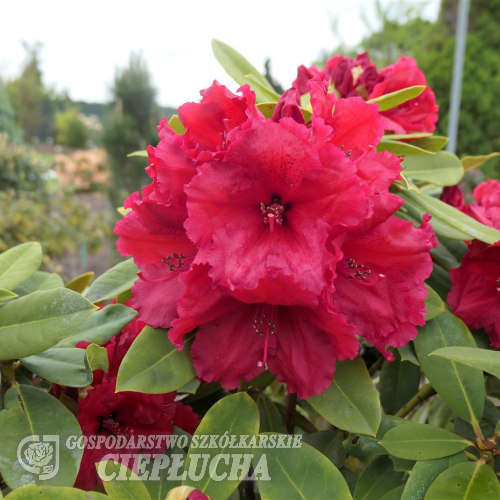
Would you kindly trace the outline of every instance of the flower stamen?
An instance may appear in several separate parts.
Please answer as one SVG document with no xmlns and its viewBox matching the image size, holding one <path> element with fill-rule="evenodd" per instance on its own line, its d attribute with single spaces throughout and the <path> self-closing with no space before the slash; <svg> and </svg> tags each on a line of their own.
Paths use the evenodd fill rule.
<svg viewBox="0 0 500 500">
<path fill-rule="evenodd" d="M 274 233 L 274 224 L 282 225 L 284 220 L 282 215 L 283 215 L 285 208 L 281 203 L 281 200 L 276 197 L 272 199 L 272 204 L 267 206 L 263 203 L 260 204 L 261 211 L 264 217 L 262 221 L 266 224 L 269 224 L 270 231 Z"/>
</svg>

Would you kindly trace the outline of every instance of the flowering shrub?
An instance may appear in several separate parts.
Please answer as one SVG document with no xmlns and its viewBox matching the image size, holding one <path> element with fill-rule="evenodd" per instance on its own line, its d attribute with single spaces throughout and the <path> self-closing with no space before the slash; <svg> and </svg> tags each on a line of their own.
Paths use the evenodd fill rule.
<svg viewBox="0 0 500 500">
<path fill-rule="evenodd" d="M 45 494 L 55 498 L 81 498 L 83 488 L 94 498 L 146 498 L 217 499 L 352 498 L 426 500 L 448 498 L 499 499 L 500 485 L 494 471 L 499 454 L 500 302 L 500 182 L 489 180 L 476 186 L 472 204 L 467 204 L 458 185 L 466 169 L 481 166 L 489 157 L 459 158 L 442 150 L 447 138 L 432 135 L 438 117 L 434 96 L 413 59 L 406 57 L 378 71 L 366 53 L 352 59 L 339 55 L 328 61 L 324 69 L 300 67 L 292 86 L 280 96 L 249 62 L 227 45 L 214 41 L 214 54 L 240 87 L 232 90 L 215 82 L 201 93 L 201 102 L 180 105 L 177 116 L 158 125 L 159 143 L 133 155 L 146 157 L 150 184 L 127 198 L 115 228 L 120 253 L 128 258 L 92 282 L 92 275 L 80 275 L 64 286 L 59 277 L 37 271 L 42 255 L 37 243 L 25 243 L 0 254 L 0 350 L 4 408 L 0 413 L 0 426 L 8 431 L 0 444 L 0 471 L 13 499 Z M 182 437 L 182 445 L 169 446 L 172 437 Z M 42 463 L 34 458 L 50 449 Z"/>
</svg>

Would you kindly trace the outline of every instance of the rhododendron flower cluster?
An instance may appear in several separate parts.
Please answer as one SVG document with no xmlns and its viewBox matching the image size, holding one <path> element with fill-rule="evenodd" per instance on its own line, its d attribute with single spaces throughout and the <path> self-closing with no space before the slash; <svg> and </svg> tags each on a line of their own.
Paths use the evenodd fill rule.
<svg viewBox="0 0 500 500">
<path fill-rule="evenodd" d="M 183 104 L 178 113 L 186 132 L 178 135 L 164 119 L 159 123 L 159 146 L 148 148 L 150 185 L 126 199 L 127 216 L 117 223 L 118 248 L 123 255 L 131 255 L 142 270 L 132 290 L 132 304 L 144 322 L 154 327 L 169 328 L 169 340 L 182 349 L 184 335 L 199 327 L 191 351 L 197 376 L 207 381 L 219 381 L 227 390 L 236 388 L 240 380 L 250 380 L 267 368 L 293 392 L 304 398 L 323 392 L 331 384 L 336 361 L 355 358 L 359 348 L 358 335 L 373 344 L 390 360 L 392 355 L 387 346 L 401 347 L 417 335 L 417 325 L 424 325 L 426 289 L 423 282 L 433 270 L 429 250 L 437 243 L 427 216 L 419 227 L 393 216 L 404 201 L 388 191 L 392 182 L 400 178 L 400 159 L 391 153 L 377 153 L 375 148 L 384 133 L 384 120 L 376 104 L 368 104 L 359 95 L 339 99 L 324 80 L 313 79 L 306 83 L 311 96 L 312 116 L 307 124 L 297 101 L 296 89 L 287 90 L 276 105 L 272 118 L 266 119 L 255 104 L 255 95 L 246 84 L 237 96 L 216 82 L 202 93 L 202 102 Z"/>
<path fill-rule="evenodd" d="M 98 370 L 93 373 L 92 387 L 86 389 L 85 393 L 78 400 L 78 419 L 83 436 L 93 444 L 85 448 L 75 487 L 91 491 L 99 481 L 95 464 L 103 459 L 104 455 L 117 453 L 136 454 L 143 452 L 155 454 L 165 452 L 167 439 L 159 440 L 157 436 L 167 436 L 174 433 L 174 425 L 192 434 L 199 423 L 199 418 L 190 407 L 175 401 L 177 393 L 157 394 L 149 394 L 134 392 L 124 392 L 116 393 L 116 380 L 119 366 L 132 343 L 145 325 L 135 319 L 119 334 L 104 345 L 108 353 L 109 364 L 108 373 Z M 123 442 L 118 450 L 113 447 L 118 445 L 118 437 L 127 441 L 127 450 L 123 451 Z M 154 448 L 144 449 L 149 436 L 154 436 Z M 94 446 L 97 436 L 117 439 L 107 439 L 99 446 Z M 89 342 L 78 342 L 77 347 L 84 348 L 88 347 Z M 130 438 L 134 438 L 135 448 L 131 448 Z M 61 389 L 55 386 L 55 396 Z"/>
<path fill-rule="evenodd" d="M 335 55 L 326 62 L 324 69 L 320 70 L 314 66 L 307 68 L 303 66 L 299 66 L 297 77 L 293 84 L 299 96 L 308 93 L 307 82 L 312 78 L 326 80 L 329 84 L 341 98 L 359 96 L 366 100 L 374 99 L 415 85 L 427 85 L 426 78 L 423 72 L 419 69 L 415 60 L 411 57 L 401 56 L 397 62 L 380 70 L 372 63 L 367 52 L 354 59 L 340 55 Z M 402 134 L 416 132 L 431 132 L 435 130 L 438 117 L 438 109 L 433 92 L 428 86 L 421 95 L 394 108 L 382 112 L 381 117 L 385 130 L 397 134 Z"/>
<path fill-rule="evenodd" d="M 448 301 L 454 312 L 458 316 L 472 329 L 484 328 L 490 339 L 491 345 L 496 348 L 500 348 L 500 241 L 490 245 L 474 239 L 469 246 L 469 250 L 465 255 L 459 268 L 450 270 L 450 277 L 452 281 L 452 287 L 448 297 Z M 444 189 L 442 199 L 455 206 L 484 224 L 495 228 L 500 229 L 500 181 L 490 179 L 480 184 L 474 189 L 473 195 L 476 201 L 469 206 L 466 205 L 463 194 L 458 186 Z"/>
</svg>

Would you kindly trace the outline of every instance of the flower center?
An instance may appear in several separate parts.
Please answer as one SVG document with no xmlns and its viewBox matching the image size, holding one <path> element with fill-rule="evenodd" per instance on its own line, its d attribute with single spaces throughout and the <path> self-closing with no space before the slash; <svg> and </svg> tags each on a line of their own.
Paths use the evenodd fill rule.
<svg viewBox="0 0 500 500">
<path fill-rule="evenodd" d="M 99 422 L 100 420 L 101 425 L 97 432 L 106 432 L 110 435 L 116 435 L 121 432 L 124 433 L 128 432 L 128 428 L 122 428 L 120 423 L 115 421 L 116 415 L 114 412 L 110 413 L 108 417 L 101 417 L 103 416 L 98 417 Z"/>
<path fill-rule="evenodd" d="M 275 312 L 276 308 L 272 307 L 269 312 L 263 312 L 259 315 L 258 312 L 256 316 L 253 323 L 253 328 L 260 336 L 264 336 L 264 352 L 262 361 L 258 361 L 257 365 L 260 367 L 265 367 L 267 360 L 268 351 L 269 345 L 269 335 L 273 335 L 276 331 L 276 316 Z"/>
<path fill-rule="evenodd" d="M 263 203 L 260 204 L 261 211 L 263 215 L 263 221 L 265 224 L 269 224 L 270 231 L 274 233 L 274 224 L 283 225 L 283 215 L 285 208 L 281 203 L 280 197 L 273 197 L 271 205 L 267 205 L 267 206 Z"/>
<path fill-rule="evenodd" d="M 356 264 L 355 259 L 349 258 L 345 258 L 346 266 L 339 266 L 339 274 L 340 274 L 349 280 L 356 280 L 366 285 L 370 286 L 374 285 L 386 277 L 384 274 L 378 273 L 366 268 L 365 264 Z"/>
</svg>

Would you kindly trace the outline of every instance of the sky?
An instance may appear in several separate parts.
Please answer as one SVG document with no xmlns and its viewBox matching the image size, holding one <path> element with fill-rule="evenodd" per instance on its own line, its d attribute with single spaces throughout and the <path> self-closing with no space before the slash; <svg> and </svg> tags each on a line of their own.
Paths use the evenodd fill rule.
<svg viewBox="0 0 500 500">
<path fill-rule="evenodd" d="M 253 65 L 262 70 L 266 58 L 271 57 L 273 75 L 286 88 L 295 79 L 297 66 L 310 63 L 325 49 L 332 50 L 341 40 L 351 45 L 360 41 L 367 31 L 361 16 L 362 12 L 371 24 L 376 24 L 375 0 L 248 0 L 244 2 L 225 0 L 85 0 L 0 0 L 0 75 L 4 78 L 14 78 L 20 71 L 24 57 L 23 40 L 29 43 L 40 41 L 43 45 L 41 56 L 44 82 L 60 91 L 67 90 L 72 99 L 103 103 L 110 99 L 110 90 L 116 69 L 127 64 L 131 52 L 142 52 L 157 88 L 159 104 L 176 106 L 184 102 L 199 100 L 199 90 L 208 87 L 215 78 L 235 91 L 237 87 L 218 64 L 211 51 L 211 39 L 216 38 L 230 45 L 244 55 Z M 440 0 L 404 0 L 408 4 L 425 4 L 423 14 L 425 18 L 436 19 Z M 338 35 L 331 28 L 336 19 L 338 24 Z M 398 3 L 393 0 L 381 0 L 383 5 Z"/>
</svg>

